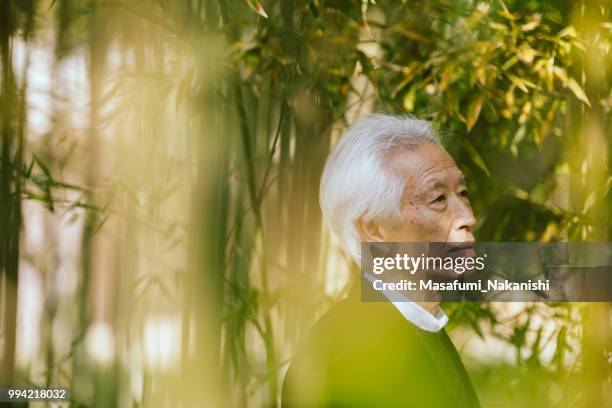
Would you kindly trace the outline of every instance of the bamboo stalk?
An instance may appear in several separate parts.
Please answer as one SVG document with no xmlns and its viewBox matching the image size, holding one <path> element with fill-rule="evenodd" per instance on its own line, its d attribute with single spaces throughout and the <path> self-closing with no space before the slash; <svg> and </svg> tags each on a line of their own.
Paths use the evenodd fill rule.
<svg viewBox="0 0 612 408">
<path fill-rule="evenodd" d="M 15 84 L 13 75 L 11 41 L 15 11 L 13 1 L 9 1 L 4 5 L 0 14 L 0 47 L 2 70 L 2 94 L 0 99 L 3 110 L 1 118 L 0 164 L 0 270 L 3 275 L 4 287 L 3 312 L 4 310 L 2 333 L 4 346 L 2 352 L 0 367 L 0 385 L 12 385 L 14 380 L 16 335 L 18 273 L 19 261 L 19 246 L 21 223 L 21 208 L 20 195 L 14 195 L 14 191 L 19 192 L 20 184 L 12 168 L 21 166 L 20 159 L 23 149 L 23 139 L 19 137 L 14 138 L 14 132 L 11 125 L 14 113 L 12 108 L 15 103 Z M 17 143 L 17 156 L 13 156 L 15 139 Z"/>
</svg>

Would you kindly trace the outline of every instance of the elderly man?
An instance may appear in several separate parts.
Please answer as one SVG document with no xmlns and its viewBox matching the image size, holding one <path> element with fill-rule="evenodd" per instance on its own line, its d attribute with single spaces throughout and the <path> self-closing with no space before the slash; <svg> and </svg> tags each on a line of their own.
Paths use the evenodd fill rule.
<svg viewBox="0 0 612 408">
<path fill-rule="evenodd" d="M 395 302 L 361 302 L 356 289 L 348 297 L 330 310 L 314 327 L 307 341 L 302 345 L 288 370 L 283 388 L 282 407 L 476 407 L 479 403 L 469 378 L 455 348 L 444 330 L 448 319 L 437 303 Z M 412 118 L 377 114 L 359 121 L 347 131 L 328 158 L 321 181 L 320 200 L 325 220 L 354 259 L 360 260 L 360 242 L 473 242 L 472 230 L 475 220 L 468 200 L 465 178 L 450 155 L 438 144 L 430 123 Z"/>
</svg>

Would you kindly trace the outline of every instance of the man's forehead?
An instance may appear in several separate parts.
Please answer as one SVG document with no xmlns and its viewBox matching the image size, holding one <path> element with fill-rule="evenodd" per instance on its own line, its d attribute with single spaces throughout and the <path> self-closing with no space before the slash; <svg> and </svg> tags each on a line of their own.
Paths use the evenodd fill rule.
<svg viewBox="0 0 612 408">
<path fill-rule="evenodd" d="M 447 186 L 448 182 L 454 183 L 465 184 L 466 182 L 466 177 L 458 168 L 454 167 L 454 169 L 436 170 L 429 173 L 430 174 L 425 173 L 419 178 L 415 180 L 415 184 L 423 186 L 423 188 L 434 188 L 443 187 Z M 450 176 L 451 180 L 447 179 L 446 175 Z"/>
<path fill-rule="evenodd" d="M 393 164 L 395 168 L 401 172 L 404 177 L 419 178 L 425 177 L 432 173 L 442 171 L 455 170 L 460 173 L 453 158 L 440 146 L 432 143 L 427 142 L 422 144 L 419 148 L 400 152 L 393 157 Z"/>
<path fill-rule="evenodd" d="M 416 169 L 415 176 L 420 177 L 425 177 L 431 173 L 435 173 L 443 171 L 455 171 L 460 172 L 455 162 L 451 158 L 446 160 L 431 160 L 430 162 L 424 163 L 420 168 Z"/>
</svg>

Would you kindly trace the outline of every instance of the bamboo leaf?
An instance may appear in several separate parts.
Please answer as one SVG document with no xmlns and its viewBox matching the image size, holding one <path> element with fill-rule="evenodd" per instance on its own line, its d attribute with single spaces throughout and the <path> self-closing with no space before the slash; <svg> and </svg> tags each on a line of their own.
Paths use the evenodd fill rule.
<svg viewBox="0 0 612 408">
<path fill-rule="evenodd" d="M 466 122 L 468 132 L 471 130 L 479 118 L 482 107 L 483 101 L 483 95 L 481 95 L 470 104 L 467 115 L 467 124 Z"/>
<path fill-rule="evenodd" d="M 527 93 L 528 91 L 525 80 L 514 75 L 508 73 L 508 77 L 514 85 L 520 89 L 524 92 Z"/>
<path fill-rule="evenodd" d="M 551 68 L 554 75 L 555 76 L 562 82 L 564 86 L 568 86 L 568 80 L 569 80 L 566 70 L 558 66 L 552 66 Z"/>
<path fill-rule="evenodd" d="M 484 340 L 484 338 L 485 338 L 483 333 L 478 322 L 474 319 L 469 319 L 467 320 L 469 325 L 480 338 Z"/>
<path fill-rule="evenodd" d="M 568 36 L 568 37 L 575 38 L 577 35 L 575 28 L 571 25 L 567 27 L 560 32 L 559 31 L 558 37 L 561 38 Z"/>
<path fill-rule="evenodd" d="M 484 161 L 478 152 L 470 142 L 464 139 L 461 140 L 461 141 L 464 148 L 472 160 L 480 169 L 484 171 L 487 176 L 490 176 L 490 172 Z"/>
<path fill-rule="evenodd" d="M 540 22 L 539 20 L 534 20 L 521 26 L 521 30 L 527 32 L 527 31 L 531 31 L 533 30 L 539 26 Z"/>
<path fill-rule="evenodd" d="M 520 115 L 518 121 L 520 125 L 524 125 L 528 118 L 531 112 L 532 106 L 532 105 L 531 101 L 526 102 L 523 107 Z"/>
<path fill-rule="evenodd" d="M 583 213 L 587 213 L 593 206 L 593 205 L 596 201 L 596 192 L 594 191 L 592 191 L 588 196 L 585 202 L 583 210 Z"/>
<path fill-rule="evenodd" d="M 579 100 L 583 102 L 590 107 L 591 107 L 591 105 L 586 94 L 582 88 L 574 78 L 569 78 L 567 85 L 569 88 Z"/>
<path fill-rule="evenodd" d="M 554 75 L 554 60 L 555 60 L 554 56 L 552 56 L 547 60 L 546 65 L 546 83 L 548 92 L 552 91 L 553 87 Z"/>
<path fill-rule="evenodd" d="M 501 70 L 504 71 L 508 70 L 508 69 L 514 65 L 519 61 L 519 57 L 516 55 L 515 55 L 510 58 L 502 65 Z"/>
<path fill-rule="evenodd" d="M 247 0 L 247 3 L 250 8 L 254 11 L 261 16 L 268 19 L 268 15 L 258 0 Z"/>
<path fill-rule="evenodd" d="M 413 111 L 415 107 L 415 95 L 414 88 L 405 94 L 403 101 L 403 106 L 406 111 L 409 112 Z"/>
<path fill-rule="evenodd" d="M 44 173 L 50 181 L 53 181 L 53 178 L 49 169 L 39 158 L 35 153 L 32 153 L 34 161 L 36 161 L 36 162 L 40 168 Z"/>
<path fill-rule="evenodd" d="M 399 26 L 394 26 L 391 30 L 397 32 L 400 34 L 416 42 L 431 43 L 432 41 L 431 39 L 419 33 L 414 31 L 408 30 Z"/>
<path fill-rule="evenodd" d="M 532 48 L 526 45 L 525 46 L 521 46 L 517 51 L 517 55 L 520 60 L 524 63 L 528 65 L 532 63 L 538 52 Z"/>
</svg>

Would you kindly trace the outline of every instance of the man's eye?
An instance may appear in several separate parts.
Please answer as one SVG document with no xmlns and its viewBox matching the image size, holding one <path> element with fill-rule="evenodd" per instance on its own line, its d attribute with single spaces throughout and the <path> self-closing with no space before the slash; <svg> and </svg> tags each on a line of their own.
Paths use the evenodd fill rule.
<svg viewBox="0 0 612 408">
<path fill-rule="evenodd" d="M 462 197 L 468 197 L 469 193 L 468 190 L 463 190 L 458 194 Z"/>
<path fill-rule="evenodd" d="M 434 203 L 441 203 L 446 201 L 446 197 L 445 195 L 441 195 L 437 197 L 431 202 Z"/>
</svg>

